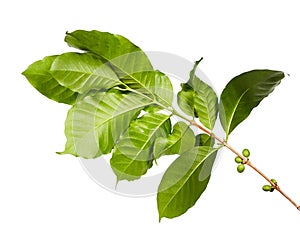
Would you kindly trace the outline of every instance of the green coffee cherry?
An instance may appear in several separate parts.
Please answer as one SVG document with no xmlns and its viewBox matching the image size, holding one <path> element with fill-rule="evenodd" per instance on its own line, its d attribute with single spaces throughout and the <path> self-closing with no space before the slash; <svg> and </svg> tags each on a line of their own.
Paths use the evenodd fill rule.
<svg viewBox="0 0 300 246">
<path fill-rule="evenodd" d="M 275 179 L 271 179 L 271 180 L 276 186 L 277 182 Z"/>
<path fill-rule="evenodd" d="M 272 190 L 273 187 L 269 185 L 264 185 L 262 188 L 263 190 L 267 192 Z"/>
<path fill-rule="evenodd" d="M 237 171 L 240 173 L 244 172 L 245 169 L 245 165 L 243 164 L 239 164 L 237 167 Z"/>
<path fill-rule="evenodd" d="M 250 151 L 248 149 L 244 149 L 242 152 L 243 156 L 248 157 L 250 156 Z"/>
<path fill-rule="evenodd" d="M 242 163 L 244 161 L 238 156 L 236 157 L 235 158 L 235 162 L 238 163 Z"/>
</svg>

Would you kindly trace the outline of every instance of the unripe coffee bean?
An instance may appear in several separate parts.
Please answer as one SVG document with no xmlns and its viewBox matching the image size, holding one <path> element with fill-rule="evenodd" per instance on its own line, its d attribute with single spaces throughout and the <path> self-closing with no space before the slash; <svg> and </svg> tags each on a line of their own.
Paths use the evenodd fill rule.
<svg viewBox="0 0 300 246">
<path fill-rule="evenodd" d="M 245 168 L 245 165 L 243 164 L 241 164 L 237 166 L 237 171 L 240 173 L 244 172 Z"/>
<path fill-rule="evenodd" d="M 264 191 L 268 191 L 267 192 L 272 190 L 272 186 L 268 185 L 264 185 L 262 188 Z"/>
<path fill-rule="evenodd" d="M 235 162 L 238 163 L 242 163 L 243 161 L 238 155 L 235 159 Z"/>
<path fill-rule="evenodd" d="M 248 157 L 250 156 L 250 151 L 248 149 L 244 149 L 242 152 L 243 156 Z"/>
<path fill-rule="evenodd" d="M 276 186 L 277 182 L 275 179 L 271 179 L 271 180 Z"/>
</svg>

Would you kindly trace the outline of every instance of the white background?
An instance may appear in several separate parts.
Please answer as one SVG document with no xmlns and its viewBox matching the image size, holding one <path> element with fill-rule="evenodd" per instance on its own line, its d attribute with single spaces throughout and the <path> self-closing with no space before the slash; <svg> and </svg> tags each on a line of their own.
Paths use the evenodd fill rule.
<svg viewBox="0 0 300 246">
<path fill-rule="evenodd" d="M 31 63 L 47 55 L 61 53 L 70 50 L 63 41 L 65 32 L 79 29 L 107 31 L 124 35 L 145 50 L 171 52 L 193 61 L 203 56 L 202 69 L 211 80 L 219 94 L 233 76 L 253 68 L 266 68 L 282 70 L 290 74 L 269 98 L 265 99 L 246 121 L 238 127 L 229 142 L 238 149 L 248 147 L 252 153 L 252 161 L 269 175 L 277 179 L 280 186 L 298 202 L 300 202 L 299 117 L 300 66 L 299 7 L 296 1 L 141 1 L 56 1 L 19 1 L 13 0 L 0 2 L 1 88 L 0 154 L 0 245 L 118 245 L 219 245 L 299 245 L 300 212 L 276 192 L 267 194 L 260 190 L 265 181 L 250 169 L 241 175 L 236 172 L 232 153 L 223 150 L 222 159 L 214 173 L 208 188 L 196 205 L 184 215 L 172 220 L 164 219 L 159 224 L 155 197 L 135 199 L 115 195 L 97 186 L 82 169 L 78 160 L 70 156 L 59 156 L 54 153 L 64 148 L 64 121 L 68 106 L 52 102 L 34 90 L 20 73 Z"/>
</svg>

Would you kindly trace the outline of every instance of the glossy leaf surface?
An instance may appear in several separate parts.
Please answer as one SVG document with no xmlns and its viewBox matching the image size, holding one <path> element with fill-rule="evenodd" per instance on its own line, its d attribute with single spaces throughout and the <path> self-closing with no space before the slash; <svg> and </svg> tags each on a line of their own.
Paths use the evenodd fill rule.
<svg viewBox="0 0 300 246">
<path fill-rule="evenodd" d="M 185 212 L 194 205 L 206 188 L 209 181 L 213 164 L 216 156 L 217 150 L 206 146 L 199 146 L 201 147 L 196 147 L 184 153 L 175 160 L 166 171 L 162 179 L 158 189 L 157 200 L 159 215 L 159 220 L 163 217 L 172 218 L 179 216 Z"/>
</svg>

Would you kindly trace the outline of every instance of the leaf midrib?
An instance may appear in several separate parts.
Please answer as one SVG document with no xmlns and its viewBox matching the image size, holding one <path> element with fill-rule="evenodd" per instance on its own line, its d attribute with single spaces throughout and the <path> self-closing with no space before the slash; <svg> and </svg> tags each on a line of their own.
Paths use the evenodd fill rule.
<svg viewBox="0 0 300 246">
<path fill-rule="evenodd" d="M 209 105 L 208 102 L 208 97 L 204 95 L 202 95 L 205 99 L 204 101 L 203 99 L 203 104 L 201 104 L 205 107 L 206 111 L 206 115 L 208 116 L 207 118 L 209 126 L 209 129 L 212 129 L 213 127 L 213 125 L 211 117 L 211 112 L 208 105 Z M 196 93 L 198 94 L 198 90 Z M 200 115 L 197 116 L 200 117 Z M 200 81 L 203 83 L 201 80 Z"/>
<path fill-rule="evenodd" d="M 248 90 L 245 90 L 239 98 L 234 108 L 233 109 L 229 119 L 230 119 L 229 122 L 230 123 L 226 126 L 228 126 L 226 130 L 226 139 L 228 138 L 231 124 L 232 124 L 232 121 L 236 112 L 236 110 L 238 107 L 240 102 L 243 98 L 246 93 L 251 89 L 249 88 L 246 89 Z"/>
<path fill-rule="evenodd" d="M 85 79 L 88 80 L 94 76 L 98 78 L 110 80 L 115 82 L 122 83 L 118 78 L 112 78 L 105 76 L 102 75 L 97 73 L 94 73 L 97 69 L 94 71 L 87 72 L 83 72 L 78 70 L 70 69 L 52 69 L 52 68 L 50 69 L 52 77 L 55 78 L 55 76 L 53 76 L 53 73 L 55 73 L 55 71 L 62 72 L 72 73 L 76 73 L 80 74 L 80 76 L 77 80 L 81 79 L 84 76 L 89 76 Z"/>
</svg>

